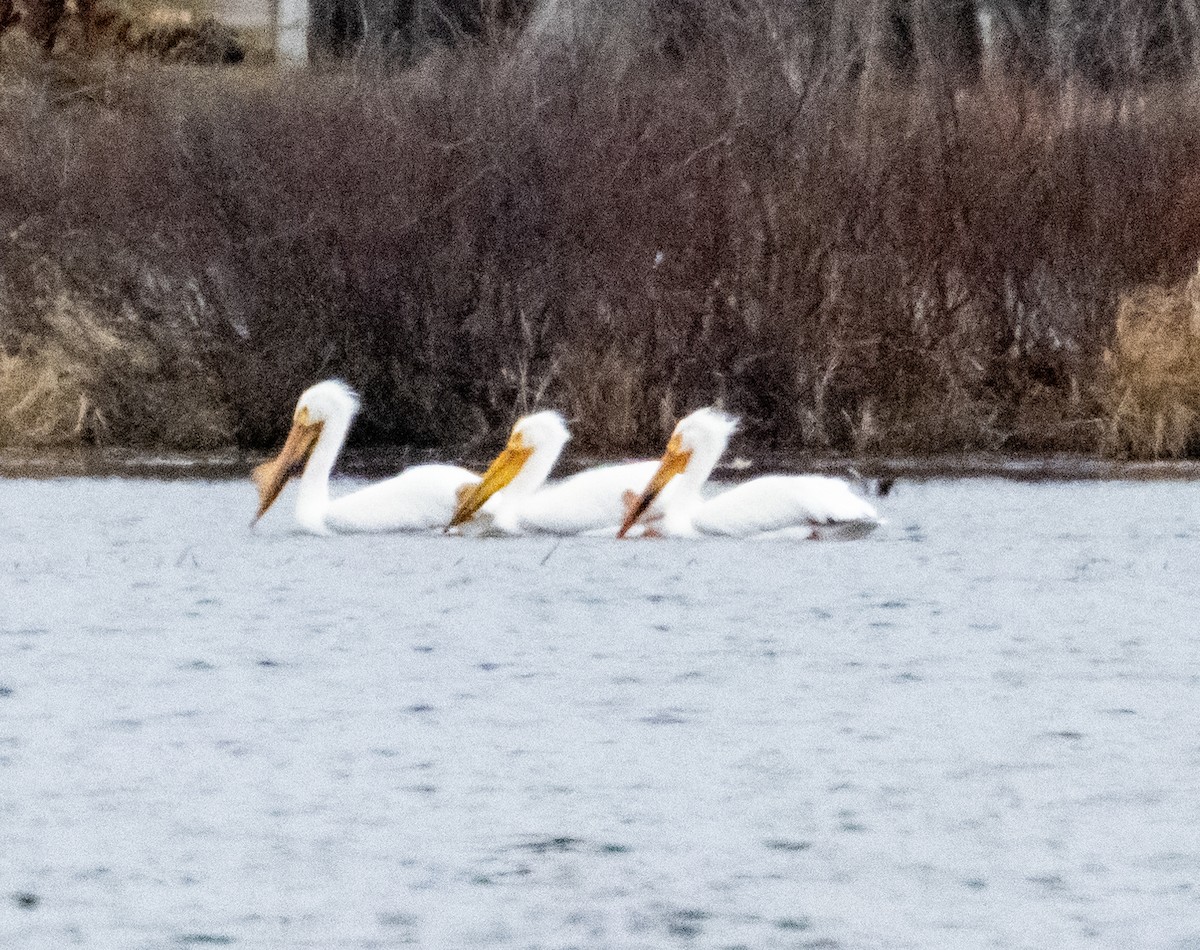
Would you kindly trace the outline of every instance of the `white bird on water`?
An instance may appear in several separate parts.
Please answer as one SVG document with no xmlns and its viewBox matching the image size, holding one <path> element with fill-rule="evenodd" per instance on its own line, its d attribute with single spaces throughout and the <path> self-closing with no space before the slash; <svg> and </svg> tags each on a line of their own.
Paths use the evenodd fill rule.
<svg viewBox="0 0 1200 950">
<path fill-rule="evenodd" d="M 251 476 L 259 488 L 260 504 L 254 520 L 260 519 L 269 509 L 297 469 L 302 467 L 295 516 L 300 527 L 312 533 L 420 531 L 444 526 L 457 507 L 460 493 L 479 483 L 479 476 L 463 467 L 441 464 L 426 464 L 410 467 L 398 475 L 336 499 L 330 497 L 329 478 L 360 404 L 357 394 L 342 381 L 328 380 L 312 386 L 299 397 L 287 441 L 277 457 L 256 467 Z"/>
<path fill-rule="evenodd" d="M 754 478 L 706 500 L 701 491 L 736 428 L 736 419 L 714 409 L 704 407 L 678 422 L 656 471 L 636 501 L 630 505 L 618 536 L 623 537 L 649 510 L 669 484 L 675 489 L 672 498 L 661 502 L 662 518 L 652 519 L 649 533 L 681 537 L 712 535 L 746 538 L 849 539 L 865 536 L 882 522 L 873 505 L 853 492 L 845 480 L 815 475 L 773 475 Z"/>
<path fill-rule="evenodd" d="M 559 482 L 547 484 L 547 478 L 571 435 L 562 416 L 554 411 L 540 411 L 517 420 L 506 445 L 474 487 L 464 493 L 448 527 L 463 525 L 479 514 L 484 532 L 503 534 L 546 534 L 565 535 L 606 531 L 611 536 L 620 524 L 627 508 L 626 495 L 639 492 L 658 467 L 654 461 L 606 465 L 584 471 Z"/>
</svg>

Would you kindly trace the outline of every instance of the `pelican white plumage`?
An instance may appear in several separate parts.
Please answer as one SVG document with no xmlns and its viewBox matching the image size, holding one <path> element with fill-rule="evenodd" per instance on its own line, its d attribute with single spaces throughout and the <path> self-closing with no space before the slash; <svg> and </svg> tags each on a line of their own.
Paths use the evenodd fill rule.
<svg viewBox="0 0 1200 950">
<path fill-rule="evenodd" d="M 669 484 L 674 486 L 674 495 L 661 505 L 662 515 L 653 526 L 654 533 L 670 536 L 691 537 L 714 535 L 748 538 L 847 539 L 865 536 L 882 522 L 873 505 L 854 493 L 844 480 L 816 475 L 772 475 L 755 478 L 706 499 L 701 491 L 736 428 L 736 419 L 707 407 L 686 417 L 677 424 L 658 467 L 640 496 L 629 508 L 618 536 L 623 536 L 641 518 Z"/>
<path fill-rule="evenodd" d="M 514 424 L 508 443 L 473 488 L 463 492 L 460 503 L 449 521 L 449 528 L 463 525 L 478 515 L 486 532 L 502 534 L 549 534 L 562 535 L 598 532 L 615 533 L 626 511 L 626 494 L 639 492 L 658 467 L 654 461 L 607 465 L 587 470 L 559 482 L 546 484 L 547 478 L 571 435 L 561 415 L 554 411 L 542 411 L 521 418 Z"/>
<path fill-rule="evenodd" d="M 458 503 L 459 493 L 476 485 L 480 476 L 456 465 L 428 464 L 413 466 L 396 476 L 341 497 L 330 498 L 329 478 L 360 404 L 357 394 L 342 381 L 328 380 L 312 386 L 301 395 L 296 406 L 291 429 L 279 456 L 256 467 L 251 476 L 259 488 L 260 502 L 255 521 L 266 513 L 297 469 L 302 467 L 295 516 L 300 527 L 312 533 L 417 531 L 441 527 L 450 518 Z"/>
</svg>

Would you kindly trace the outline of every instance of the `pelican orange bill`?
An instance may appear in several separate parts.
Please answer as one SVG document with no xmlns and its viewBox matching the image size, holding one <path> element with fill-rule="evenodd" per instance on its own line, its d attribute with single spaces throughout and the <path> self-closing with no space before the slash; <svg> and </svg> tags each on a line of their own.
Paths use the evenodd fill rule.
<svg viewBox="0 0 1200 950">
<path fill-rule="evenodd" d="M 683 448 L 681 436 L 676 432 L 671 438 L 659 466 L 645 490 L 629 510 L 616 537 L 623 538 L 630 529 L 653 503 L 656 498 L 670 480 L 684 470 L 691 458 L 691 451 Z"/>
<path fill-rule="evenodd" d="M 526 445 L 520 432 L 513 432 L 504 450 L 496 457 L 482 477 L 481 481 L 468 491 L 464 492 L 447 528 L 456 527 L 468 521 L 488 500 L 494 494 L 510 484 L 533 453 L 534 449 Z"/>
<path fill-rule="evenodd" d="M 323 423 L 310 421 L 308 409 L 303 407 L 295 416 L 292 427 L 281 451 L 275 458 L 256 467 L 250 476 L 259 489 L 260 503 L 255 519 L 255 523 L 268 511 L 296 470 L 302 468 L 312 451 L 320 435 Z"/>
</svg>

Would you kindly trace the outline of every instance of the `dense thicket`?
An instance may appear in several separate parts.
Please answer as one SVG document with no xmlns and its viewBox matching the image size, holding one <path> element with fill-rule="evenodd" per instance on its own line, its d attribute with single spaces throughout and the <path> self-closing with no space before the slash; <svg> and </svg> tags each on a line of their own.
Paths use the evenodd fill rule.
<svg viewBox="0 0 1200 950">
<path fill-rule="evenodd" d="M 362 60 L 333 72 L 218 71 L 7 60 L 0 86 L 0 443 L 92 440 L 123 444 L 267 446 L 280 436 L 299 390 L 319 378 L 341 375 L 367 395 L 359 439 L 455 447 L 495 437 L 516 414 L 538 405 L 564 409 L 584 447 L 603 452 L 652 451 L 682 412 L 712 401 L 744 416 L 749 437 L 772 447 L 898 452 L 977 448 L 1180 451 L 1197 449 L 1186 385 L 1163 394 L 1122 356 L 1117 309 L 1148 284 L 1169 298 L 1200 255 L 1200 110 L 1183 80 L 1135 89 L 1045 84 L 999 71 L 963 84 L 942 68 L 835 70 L 765 13 L 722 7 L 723 27 L 686 56 L 651 44 L 628 55 L 582 45 L 533 46 L 522 36 L 463 46 L 398 72 Z M 1172 406 L 1172 443 L 1131 437 L 1130 426 L 1158 426 L 1145 387 Z M 1160 324 L 1172 347 L 1191 331 L 1186 309 Z"/>
</svg>

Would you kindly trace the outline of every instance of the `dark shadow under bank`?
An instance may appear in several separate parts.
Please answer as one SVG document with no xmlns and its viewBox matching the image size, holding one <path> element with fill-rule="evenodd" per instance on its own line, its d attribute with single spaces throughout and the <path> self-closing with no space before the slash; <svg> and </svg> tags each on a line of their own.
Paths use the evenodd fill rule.
<svg viewBox="0 0 1200 950">
<path fill-rule="evenodd" d="M 815 473 L 874 480 L 900 479 L 917 480 L 973 478 L 1001 478 L 1015 481 L 1144 480 L 1200 481 L 1200 460 L 1124 461 L 1069 454 L 1027 455 L 1023 456 L 994 453 L 951 453 L 920 457 L 860 457 L 753 452 L 737 455 L 717 467 L 716 479 L 737 480 L 770 473 Z M 178 453 L 104 449 L 80 449 L 68 451 L 38 452 L 0 450 L 0 478 L 44 479 L 70 477 L 173 479 L 243 479 L 265 455 L 244 452 Z M 388 477 L 410 465 L 436 461 L 463 465 L 482 472 L 490 459 L 457 457 L 399 448 L 350 449 L 341 459 L 337 471 L 342 476 L 376 479 Z M 583 456 L 563 460 L 554 473 L 562 477 L 609 460 Z"/>
</svg>

